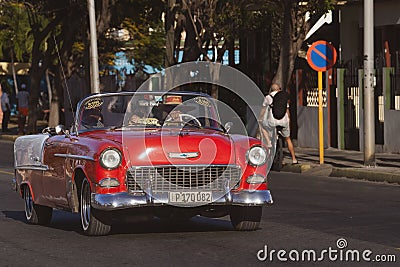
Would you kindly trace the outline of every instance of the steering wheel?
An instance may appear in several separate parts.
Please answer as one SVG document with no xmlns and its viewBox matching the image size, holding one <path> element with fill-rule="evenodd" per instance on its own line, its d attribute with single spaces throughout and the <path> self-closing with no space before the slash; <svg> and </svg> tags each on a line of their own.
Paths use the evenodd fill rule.
<svg viewBox="0 0 400 267">
<path fill-rule="evenodd" d="M 198 125 L 200 128 L 202 125 L 198 119 L 192 115 L 184 113 L 180 113 L 182 114 L 179 114 L 180 120 L 183 122 L 195 121 Z M 184 121 L 184 117 L 190 118 L 189 119 L 185 119 Z"/>
</svg>

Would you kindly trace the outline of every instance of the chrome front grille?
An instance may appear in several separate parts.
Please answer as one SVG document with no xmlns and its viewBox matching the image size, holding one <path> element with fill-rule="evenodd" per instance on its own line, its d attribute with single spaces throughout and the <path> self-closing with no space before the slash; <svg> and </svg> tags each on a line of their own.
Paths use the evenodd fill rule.
<svg viewBox="0 0 400 267">
<path fill-rule="evenodd" d="M 223 165 L 193 166 L 189 165 L 175 166 L 169 166 L 132 167 L 127 171 L 126 178 L 128 188 L 130 192 L 151 189 L 155 193 L 182 190 L 203 190 L 222 191 L 226 190 L 226 186 L 233 188 L 239 183 L 241 176 L 241 170 L 239 166 L 231 165 Z"/>
</svg>

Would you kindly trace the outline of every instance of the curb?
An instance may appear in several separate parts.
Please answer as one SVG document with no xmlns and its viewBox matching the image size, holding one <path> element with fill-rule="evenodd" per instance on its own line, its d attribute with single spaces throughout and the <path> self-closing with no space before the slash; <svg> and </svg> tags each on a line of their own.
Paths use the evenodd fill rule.
<svg viewBox="0 0 400 267">
<path fill-rule="evenodd" d="M 374 181 L 379 182 L 383 182 L 396 183 L 400 184 L 400 174 L 396 173 L 391 173 L 380 171 L 369 171 L 356 168 L 333 168 L 331 173 L 330 176 L 333 177 L 344 177 L 362 180 Z"/>
<path fill-rule="evenodd" d="M 311 165 L 309 164 L 286 164 L 282 167 L 281 171 L 284 172 L 301 173 L 305 172 L 311 169 Z"/>
<path fill-rule="evenodd" d="M 14 142 L 19 136 L 13 135 L 0 135 L 0 140 L 5 140 Z"/>
<path fill-rule="evenodd" d="M 316 166 L 308 164 L 297 164 L 299 165 L 285 164 L 281 170 L 282 172 L 286 172 L 297 173 L 305 175 L 325 176 L 326 177 L 343 177 L 353 179 L 364 180 L 376 182 L 382 182 L 395 183 L 400 184 L 400 172 L 398 173 L 388 172 L 388 170 L 364 169 L 356 167 L 350 168 L 343 168 L 333 167 L 329 165 L 321 166 Z"/>
</svg>

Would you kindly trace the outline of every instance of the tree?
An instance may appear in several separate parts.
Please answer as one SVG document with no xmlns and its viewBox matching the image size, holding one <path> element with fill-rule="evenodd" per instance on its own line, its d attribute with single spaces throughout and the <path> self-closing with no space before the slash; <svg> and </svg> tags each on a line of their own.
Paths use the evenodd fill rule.
<svg viewBox="0 0 400 267">
<path fill-rule="evenodd" d="M 178 56 L 179 52 L 182 52 L 182 62 L 186 62 L 196 60 L 200 57 L 207 61 L 221 62 L 229 43 L 233 42 L 241 34 L 255 25 L 257 20 L 260 18 L 253 8 L 255 1 L 237 0 L 232 1 L 226 0 L 183 0 L 179 1 L 173 0 L 169 0 L 168 3 L 166 24 L 167 38 L 167 52 L 169 48 L 175 50 L 168 53 L 167 61 L 176 64 L 180 60 Z M 182 45 L 181 40 L 184 35 L 183 49 L 181 49 Z M 209 51 L 213 51 L 210 56 Z M 172 28 L 174 31 L 172 35 Z"/>
<path fill-rule="evenodd" d="M 165 8 L 164 3 L 160 0 L 126 0 L 126 4 L 119 4 L 115 7 L 120 11 L 113 17 L 120 20 L 119 24 L 114 27 L 126 30 L 129 34 L 129 39 L 120 43 L 119 47 L 123 47 L 124 50 L 127 57 L 130 62 L 134 61 L 135 68 L 135 72 L 144 71 L 145 66 L 148 65 L 160 70 L 164 67 L 165 41 L 165 33 L 162 20 L 161 20 L 163 12 Z"/>
<path fill-rule="evenodd" d="M 194 61 L 200 59 L 207 61 L 222 63 L 223 56 L 228 48 L 233 52 L 234 42 L 245 32 L 260 26 L 269 18 L 265 15 L 267 6 L 261 1 L 255 0 L 188 0 L 169 0 L 167 10 L 166 29 L 167 33 L 166 48 L 167 53 L 166 58 L 167 65 L 175 64 L 180 61 L 180 54 L 182 54 L 182 62 Z M 217 87 L 213 87 L 211 93 L 214 98 L 218 98 L 218 91 Z M 184 35 L 183 49 L 181 40 Z M 232 59 L 229 64 L 233 65 Z"/>
<path fill-rule="evenodd" d="M 33 133 L 37 131 L 36 126 L 38 110 L 37 110 L 40 88 L 40 83 L 47 69 L 55 70 L 55 86 L 52 90 L 53 98 L 51 102 L 51 120 L 50 124 L 55 124 L 59 119 L 58 113 L 62 92 L 62 88 L 65 84 L 65 79 L 69 78 L 75 70 L 79 69 L 88 54 L 78 49 L 81 47 L 87 47 L 88 33 L 87 27 L 82 27 L 82 25 L 86 25 L 87 11 L 86 3 L 82 2 L 65 0 L 61 1 L 46 1 L 38 0 L 24 2 L 28 16 L 31 30 L 30 32 L 34 40 L 31 52 L 32 55 L 31 60 L 30 77 L 31 85 L 30 92 L 29 109 L 28 132 Z M 110 20 L 109 9 L 115 5 L 115 0 L 101 0 L 98 10 L 97 30 L 104 32 L 108 27 Z"/>
<path fill-rule="evenodd" d="M 271 0 L 168 0 L 167 8 L 166 25 L 167 38 L 166 43 L 166 59 L 167 65 L 178 63 L 178 56 L 181 49 L 181 35 L 185 32 L 182 61 L 192 61 L 201 58 L 209 61 L 220 62 L 224 53 L 232 44 L 236 38 L 248 31 L 255 30 L 270 24 L 273 30 L 272 37 L 277 70 L 273 82 L 281 84 L 285 89 L 290 79 L 296 57 L 310 28 L 310 24 L 313 19 L 322 15 L 334 7 L 335 0 L 313 0 L 309 1 L 289 0 L 275 1 Z M 209 51 L 216 51 L 210 56 Z M 212 92 L 215 98 L 218 93 Z"/>
<path fill-rule="evenodd" d="M 18 2 L 8 1 L 2 1 L 0 4 L 1 9 L 0 18 L 0 58 L 4 57 L 11 62 L 12 73 L 16 94 L 18 91 L 18 85 L 16 77 L 16 73 L 14 63 L 16 61 L 29 61 L 29 52 L 31 45 L 32 47 L 33 39 L 29 35 L 30 28 L 26 14 L 23 10 L 24 6 Z"/>
<path fill-rule="evenodd" d="M 50 35 L 56 31 L 60 18 L 44 9 L 41 1 L 31 1 L 31 3 L 25 2 L 26 9 L 28 16 L 32 35 L 34 40 L 31 53 L 32 54 L 30 72 L 30 87 L 29 108 L 27 129 L 28 133 L 37 133 L 37 128 L 36 124 L 39 112 L 38 107 L 40 88 L 40 83 L 44 74 L 54 57 L 54 46 Z"/>
<path fill-rule="evenodd" d="M 333 9 L 333 4 L 337 1 L 331 0 L 327 0 L 321 1 L 315 0 L 304 2 L 306 1 L 292 0 L 284 0 L 282 1 L 270 1 L 271 9 L 275 11 L 274 27 L 278 27 L 279 31 L 275 38 L 275 43 L 279 45 L 279 53 L 277 70 L 272 82 L 275 83 L 280 84 L 283 89 L 286 89 L 293 71 L 298 52 L 301 48 L 307 34 L 310 29 L 310 24 L 314 17 L 319 17 L 324 14 L 329 10 Z"/>
</svg>

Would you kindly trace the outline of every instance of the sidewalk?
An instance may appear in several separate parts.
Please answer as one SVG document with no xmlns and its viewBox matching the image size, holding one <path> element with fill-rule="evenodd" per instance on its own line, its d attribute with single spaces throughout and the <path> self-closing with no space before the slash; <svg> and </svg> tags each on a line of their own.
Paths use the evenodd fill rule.
<svg viewBox="0 0 400 267">
<path fill-rule="evenodd" d="M 329 176 L 334 177 L 344 177 L 357 179 L 383 182 L 396 183 L 400 184 L 400 154 L 376 153 L 376 161 L 377 167 L 364 167 L 363 162 L 363 152 L 346 150 L 340 150 L 333 148 L 324 149 L 324 164 L 319 165 L 319 149 L 295 147 L 296 156 L 300 164 L 292 165 L 290 155 L 286 147 L 284 151 L 285 158 L 284 161 L 285 164 L 281 171 L 288 172 L 300 173 L 304 175 Z M 0 133 L 0 139 L 13 141 L 18 137 L 17 133 L 18 131 L 16 118 L 12 118 L 12 120 L 9 124 L 10 133 L 4 134 Z M 41 130 L 47 126 L 47 122 L 43 121 L 38 121 L 38 129 Z"/>
<path fill-rule="evenodd" d="M 344 177 L 363 180 L 396 183 L 400 184 L 400 154 L 380 153 L 375 153 L 376 163 L 377 167 L 366 167 L 363 165 L 364 161 L 364 156 L 363 152 L 346 150 L 340 150 L 333 148 L 324 149 L 324 164 L 320 165 L 319 153 L 319 149 L 295 147 L 296 156 L 300 164 L 294 165 L 291 164 L 290 155 L 286 148 L 284 151 L 285 159 L 285 164 L 281 171 L 284 172 L 293 172 L 300 173 L 304 175 L 330 176 L 333 177 Z"/>
<path fill-rule="evenodd" d="M 8 130 L 9 128 L 10 132 L 4 133 L 0 131 L 0 140 L 4 140 L 15 141 L 15 139 L 19 137 L 21 135 L 18 135 L 18 119 L 16 116 L 12 116 L 8 125 Z M 37 122 L 37 128 L 39 132 L 40 133 L 46 126 L 47 128 L 47 121 L 39 120 Z"/>
</svg>

